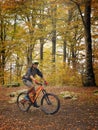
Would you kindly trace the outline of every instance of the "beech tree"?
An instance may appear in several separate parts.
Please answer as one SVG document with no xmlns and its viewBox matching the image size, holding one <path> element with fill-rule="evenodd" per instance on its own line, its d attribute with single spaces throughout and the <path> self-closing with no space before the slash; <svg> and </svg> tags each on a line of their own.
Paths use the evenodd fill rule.
<svg viewBox="0 0 98 130">
<path fill-rule="evenodd" d="M 83 76 L 83 86 L 96 86 L 93 67 L 94 65 L 92 61 L 97 61 L 92 57 L 95 57 L 97 51 L 97 44 L 96 35 L 93 35 L 93 39 L 94 43 L 92 47 L 91 27 L 92 23 L 91 22 L 91 17 L 93 20 L 93 34 L 97 33 L 96 22 L 97 16 L 97 12 L 94 8 L 96 4 L 91 3 L 92 1 L 95 3 L 97 2 L 94 0 L 65 0 L 61 1 L 51 0 L 52 1 L 46 0 L 41 0 L 43 1 L 37 0 L 6 0 L 4 1 L 0 1 L 1 6 L 0 11 L 0 69 L 1 71 L 0 76 L 0 80 L 4 83 L 6 72 L 6 63 L 8 64 L 7 69 L 11 67 L 15 66 L 13 70 L 9 72 L 13 78 L 17 75 L 17 77 L 21 75 L 21 66 L 19 70 L 19 66 L 24 64 L 26 67 L 30 65 L 32 61 L 32 59 L 36 57 L 42 61 L 44 67 L 44 61 L 48 59 L 49 62 L 53 62 L 50 67 L 51 72 L 58 69 L 56 67 L 57 62 L 62 63 L 63 61 L 68 64 L 69 68 L 72 67 L 72 70 L 78 71 L 77 66 L 82 64 L 83 58 L 85 59 L 85 73 Z M 86 56 L 82 57 L 82 54 L 80 57 L 80 52 L 85 52 Z M 53 67 L 55 61 L 55 70 Z M 96 50 L 92 50 L 93 46 Z"/>
<path fill-rule="evenodd" d="M 93 68 L 92 57 L 92 45 L 91 30 L 91 4 L 92 0 L 85 0 L 84 5 L 84 18 L 80 7 L 80 3 L 73 0 L 70 0 L 75 3 L 80 13 L 84 27 L 85 40 L 86 50 L 86 57 L 85 72 L 85 77 L 83 79 L 83 85 L 86 86 L 96 86 L 95 79 L 95 77 Z"/>
</svg>

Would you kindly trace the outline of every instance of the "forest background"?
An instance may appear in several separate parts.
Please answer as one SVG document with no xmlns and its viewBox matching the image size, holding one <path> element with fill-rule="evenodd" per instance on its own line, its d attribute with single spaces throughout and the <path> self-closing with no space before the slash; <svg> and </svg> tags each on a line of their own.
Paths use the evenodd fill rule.
<svg viewBox="0 0 98 130">
<path fill-rule="evenodd" d="M 40 61 L 39 68 L 41 69 L 50 85 L 66 85 L 85 86 L 89 87 L 98 85 L 98 44 L 97 46 L 98 40 L 98 7 L 97 0 L 0 0 L 0 85 L 16 84 L 17 83 L 22 84 L 21 79 L 26 70 L 31 64 L 32 60 L 36 59 Z"/>
</svg>

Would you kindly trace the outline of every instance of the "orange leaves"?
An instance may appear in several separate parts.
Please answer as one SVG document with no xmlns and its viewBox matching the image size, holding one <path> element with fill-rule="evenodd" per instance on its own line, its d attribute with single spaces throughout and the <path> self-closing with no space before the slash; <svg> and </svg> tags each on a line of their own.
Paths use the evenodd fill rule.
<svg viewBox="0 0 98 130">
<path fill-rule="evenodd" d="M 10 9 L 15 8 L 15 4 L 16 6 L 15 1 L 11 0 L 7 0 L 1 3 L 1 5 L 2 9 L 7 10 L 5 9 Z"/>
<path fill-rule="evenodd" d="M 24 113 L 20 111 L 19 110 L 16 106 L 16 104 L 9 104 L 4 101 L 4 97 L 2 97 L 2 94 L 6 94 L 5 95 L 10 92 L 16 91 L 20 88 L 0 88 L 0 98 L 2 98 L 2 101 L 0 101 L 0 130 L 98 130 L 98 95 L 93 95 L 93 92 L 97 92 L 95 91 L 98 90 L 98 88 L 93 87 L 89 88 L 77 87 L 68 87 L 70 86 L 56 87 L 58 86 L 52 87 L 52 86 L 47 88 L 50 92 L 54 92 L 59 95 L 60 92 L 63 91 L 68 91 L 76 93 L 80 94 L 79 95 L 78 100 L 74 100 L 60 98 L 61 102 L 61 106 L 60 110 L 57 114 L 53 115 L 46 115 L 42 113 L 42 111 L 34 109 L 31 109 L 28 113 Z"/>
<path fill-rule="evenodd" d="M 22 4 L 26 1 L 24 0 L 2 0 L 0 1 L 1 7 L 3 10 L 7 10 L 14 9 L 21 5 L 24 5 Z"/>
</svg>

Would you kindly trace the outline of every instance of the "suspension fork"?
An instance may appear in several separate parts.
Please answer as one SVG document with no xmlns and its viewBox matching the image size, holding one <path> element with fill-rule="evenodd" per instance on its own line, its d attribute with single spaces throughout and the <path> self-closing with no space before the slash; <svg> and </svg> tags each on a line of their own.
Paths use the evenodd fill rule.
<svg viewBox="0 0 98 130">
<path fill-rule="evenodd" d="M 43 96 L 44 95 L 48 94 L 47 93 L 46 90 L 42 89 Z"/>
<path fill-rule="evenodd" d="M 42 91 L 44 96 L 45 96 L 45 99 L 49 106 L 51 103 L 50 101 L 47 93 L 46 90 L 43 89 Z"/>
</svg>

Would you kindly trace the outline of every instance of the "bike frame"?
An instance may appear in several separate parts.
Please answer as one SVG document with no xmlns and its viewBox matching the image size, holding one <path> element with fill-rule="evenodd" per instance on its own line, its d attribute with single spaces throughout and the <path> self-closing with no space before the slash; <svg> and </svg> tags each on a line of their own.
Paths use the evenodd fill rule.
<svg viewBox="0 0 98 130">
<path fill-rule="evenodd" d="M 46 91 L 45 91 L 43 86 L 41 85 L 37 87 L 39 88 L 36 89 L 36 94 L 33 98 L 33 96 L 31 93 L 30 99 L 33 103 L 34 103 L 34 102 L 38 97 L 41 91 L 42 91 L 43 94 L 46 94 Z M 32 91 L 30 92 L 32 93 Z"/>
<path fill-rule="evenodd" d="M 37 100 L 39 102 L 41 110 L 45 112 L 47 114 L 55 114 L 57 111 L 58 113 L 58 111 L 60 107 L 60 101 L 59 99 L 55 94 L 49 93 L 44 89 L 44 84 L 43 86 L 40 82 L 40 84 L 36 84 L 38 85 L 36 91 L 35 89 L 36 93 L 34 96 L 33 91 L 34 93 L 33 88 L 29 94 L 29 101 L 24 99 L 24 98 L 27 94 L 27 92 L 22 92 L 18 95 L 17 100 L 17 104 L 20 109 L 21 110 L 25 112 L 29 110 L 32 105 L 34 106 L 34 102 L 36 103 L 35 101 Z M 40 95 L 40 93 L 41 91 L 43 95 Z M 38 97 L 39 99 L 39 100 L 37 99 Z"/>
</svg>

